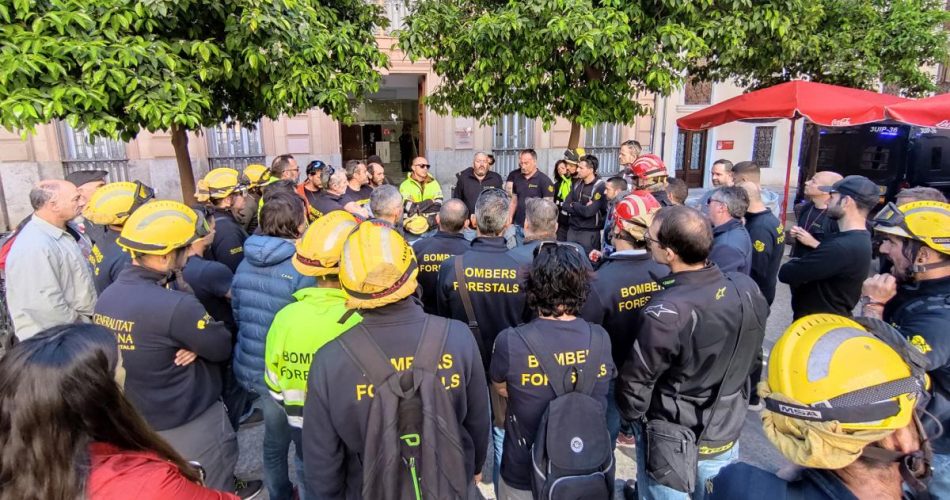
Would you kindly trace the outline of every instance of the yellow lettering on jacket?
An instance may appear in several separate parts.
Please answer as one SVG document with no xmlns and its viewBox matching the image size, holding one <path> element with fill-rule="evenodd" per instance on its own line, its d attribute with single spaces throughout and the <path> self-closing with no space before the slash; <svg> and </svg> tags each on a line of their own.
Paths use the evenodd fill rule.
<svg viewBox="0 0 950 500">
<path fill-rule="evenodd" d="M 520 285 L 517 283 L 501 283 L 491 282 L 467 281 L 467 288 L 469 292 L 486 293 L 498 293 L 515 294 L 520 292 Z M 453 282 L 453 290 L 458 290 L 458 282 Z"/>
<path fill-rule="evenodd" d="M 622 298 L 632 297 L 652 292 L 660 291 L 661 287 L 656 282 L 651 281 L 643 283 L 635 284 L 621 289 L 620 292 Z"/>
<path fill-rule="evenodd" d="M 461 387 L 461 374 L 455 372 L 444 374 L 439 376 L 441 382 L 447 390 L 455 389 Z M 414 358 L 414 356 L 406 356 L 397 358 L 390 358 L 390 362 L 396 372 L 402 372 L 411 369 Z M 374 398 L 374 388 L 373 384 L 357 384 L 355 387 L 356 401 L 360 401 L 364 398 Z M 438 370 L 450 370 L 454 365 L 454 359 L 452 353 L 443 353 L 440 359 L 438 366 Z M 304 380 L 306 380 L 306 374 L 304 374 Z"/>
</svg>

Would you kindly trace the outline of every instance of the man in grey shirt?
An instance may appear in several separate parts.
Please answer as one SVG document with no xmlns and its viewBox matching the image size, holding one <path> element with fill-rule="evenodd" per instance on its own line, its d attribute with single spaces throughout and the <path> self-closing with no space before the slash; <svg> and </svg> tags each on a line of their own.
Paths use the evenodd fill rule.
<svg viewBox="0 0 950 500">
<path fill-rule="evenodd" d="M 7 259 L 6 272 L 7 299 L 17 338 L 22 340 L 54 325 L 90 320 L 97 297 L 91 273 L 74 236 L 68 229 L 67 223 L 78 216 L 84 201 L 75 184 L 61 180 L 47 180 L 41 182 L 30 191 L 30 201 L 35 213 L 16 237 Z"/>
</svg>

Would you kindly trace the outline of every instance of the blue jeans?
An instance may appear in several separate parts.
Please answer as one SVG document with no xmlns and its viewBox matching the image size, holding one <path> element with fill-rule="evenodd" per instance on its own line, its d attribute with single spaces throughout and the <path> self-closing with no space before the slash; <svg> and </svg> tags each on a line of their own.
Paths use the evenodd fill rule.
<svg viewBox="0 0 950 500">
<path fill-rule="evenodd" d="M 271 500 L 288 500 L 293 498 L 293 485 L 289 477 L 288 453 L 292 437 L 292 427 L 288 424 L 287 416 L 282 407 L 272 399 L 264 386 L 258 386 L 255 391 L 263 391 L 260 398 L 264 422 L 263 455 L 263 462 L 264 482 Z M 302 450 L 298 450 L 295 466 L 300 474 L 303 469 L 301 455 Z"/>
<path fill-rule="evenodd" d="M 492 482 L 496 498 L 498 498 L 498 489 L 500 482 L 500 473 L 503 449 L 503 445 L 505 436 L 505 429 L 492 426 L 493 448 L 494 453 L 493 458 Z"/>
<path fill-rule="evenodd" d="M 610 441 L 612 449 L 615 448 L 617 439 L 621 429 L 621 418 L 615 396 L 615 385 L 616 379 L 609 381 L 609 385 L 607 397 L 606 422 L 610 437 Z"/>
<path fill-rule="evenodd" d="M 705 484 L 707 480 L 715 477 L 722 468 L 737 460 L 739 455 L 739 446 L 738 442 L 727 452 L 710 459 L 699 461 L 696 487 L 692 494 L 681 492 L 657 483 L 650 477 L 645 468 L 646 460 L 645 454 L 646 446 L 643 425 L 634 423 L 633 428 L 636 441 L 637 467 L 637 484 L 638 496 L 640 500 L 680 500 L 687 499 L 702 500 L 705 495 Z"/>
<path fill-rule="evenodd" d="M 950 498 L 950 455 L 946 454 L 934 454 L 932 464 L 933 474 L 930 480 L 928 489 L 933 499 L 941 499 Z"/>
</svg>

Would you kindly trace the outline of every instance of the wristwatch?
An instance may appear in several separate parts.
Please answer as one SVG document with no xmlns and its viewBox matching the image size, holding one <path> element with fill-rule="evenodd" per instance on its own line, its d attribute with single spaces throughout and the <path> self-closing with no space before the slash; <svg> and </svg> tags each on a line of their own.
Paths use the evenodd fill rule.
<svg viewBox="0 0 950 500">
<path fill-rule="evenodd" d="M 884 302 L 880 302 L 872 300 L 871 297 L 865 295 L 860 297 L 859 302 L 862 308 L 869 306 L 876 306 L 883 307 L 886 305 Z"/>
</svg>

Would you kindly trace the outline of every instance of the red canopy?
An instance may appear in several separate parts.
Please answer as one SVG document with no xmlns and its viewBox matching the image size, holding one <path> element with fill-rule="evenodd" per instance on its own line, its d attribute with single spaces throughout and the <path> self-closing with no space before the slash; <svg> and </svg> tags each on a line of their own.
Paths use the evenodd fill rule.
<svg viewBox="0 0 950 500">
<path fill-rule="evenodd" d="M 905 123 L 924 127 L 945 128 L 950 128 L 950 92 L 928 98 L 904 102 L 887 106 L 887 114 L 891 119 Z"/>
<path fill-rule="evenodd" d="M 850 126 L 885 120 L 885 106 L 907 101 L 901 97 L 838 86 L 804 81 L 791 81 L 741 95 L 708 107 L 677 120 L 678 128 L 689 130 L 702 130 L 739 120 L 788 119 L 807 118 L 814 123 L 824 126 Z"/>
<path fill-rule="evenodd" d="M 838 86 L 804 81 L 791 81 L 741 95 L 708 107 L 677 120 L 678 128 L 689 130 L 702 130 L 740 120 L 767 121 L 781 119 L 793 120 L 790 136 L 785 180 L 780 219 L 785 223 L 790 181 L 792 157 L 795 134 L 795 120 L 803 117 L 821 126 L 851 126 L 886 120 L 885 107 L 907 101 L 901 97 Z"/>
</svg>

